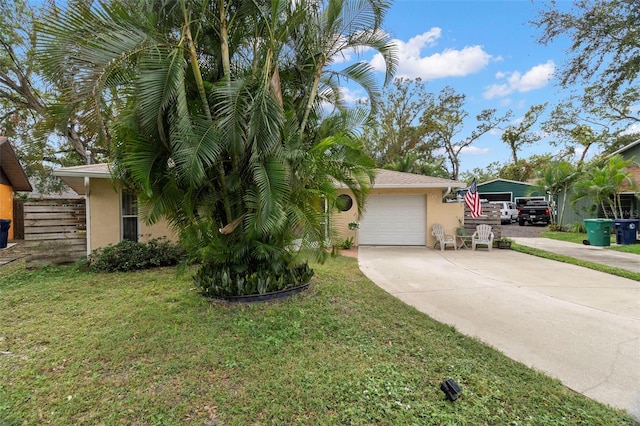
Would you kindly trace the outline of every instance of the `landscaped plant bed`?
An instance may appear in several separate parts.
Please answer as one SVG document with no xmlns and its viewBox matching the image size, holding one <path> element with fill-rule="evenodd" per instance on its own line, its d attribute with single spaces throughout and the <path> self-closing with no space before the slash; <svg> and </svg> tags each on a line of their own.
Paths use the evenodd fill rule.
<svg viewBox="0 0 640 426">
<path fill-rule="evenodd" d="M 500 249 L 511 249 L 511 245 L 513 241 L 514 240 L 504 237 L 498 239 L 494 241 L 496 247 Z"/>
<path fill-rule="evenodd" d="M 216 297 L 212 297 L 212 299 L 221 300 L 233 303 L 257 303 L 281 300 L 290 297 L 307 289 L 310 284 L 306 284 L 277 291 L 261 294 L 246 295 L 240 296 Z"/>
</svg>

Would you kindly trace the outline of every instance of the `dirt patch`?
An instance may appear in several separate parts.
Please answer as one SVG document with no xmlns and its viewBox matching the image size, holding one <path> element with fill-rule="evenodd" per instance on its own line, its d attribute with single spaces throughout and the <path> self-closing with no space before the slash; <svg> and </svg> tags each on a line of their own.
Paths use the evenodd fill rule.
<svg viewBox="0 0 640 426">
<path fill-rule="evenodd" d="M 343 249 L 339 250 L 339 254 L 343 256 L 357 258 L 358 256 L 358 251 L 357 247 L 353 247 L 349 249 Z"/>
<path fill-rule="evenodd" d="M 24 246 L 24 240 L 10 240 L 7 248 L 0 249 L 0 266 L 21 258 L 25 256 L 26 252 Z"/>
<path fill-rule="evenodd" d="M 8 247 L 0 250 L 0 256 L 5 256 L 21 257 L 27 254 L 25 248 L 24 240 L 8 240 Z"/>
</svg>

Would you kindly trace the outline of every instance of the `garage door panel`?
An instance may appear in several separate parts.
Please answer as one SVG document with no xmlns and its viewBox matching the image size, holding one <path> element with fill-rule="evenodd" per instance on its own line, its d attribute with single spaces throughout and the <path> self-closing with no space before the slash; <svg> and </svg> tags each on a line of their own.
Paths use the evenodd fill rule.
<svg viewBox="0 0 640 426">
<path fill-rule="evenodd" d="M 366 207 L 360 225 L 359 244 L 364 245 L 425 245 L 426 209 L 425 195 L 372 195 L 367 198 Z"/>
</svg>

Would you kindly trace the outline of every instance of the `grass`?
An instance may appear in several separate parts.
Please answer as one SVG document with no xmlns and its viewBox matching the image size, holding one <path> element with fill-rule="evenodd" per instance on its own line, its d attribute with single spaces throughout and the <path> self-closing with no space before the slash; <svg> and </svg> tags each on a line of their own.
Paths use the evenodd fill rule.
<svg viewBox="0 0 640 426">
<path fill-rule="evenodd" d="M 560 382 L 505 357 L 501 353 L 438 322 L 395 299 L 367 280 L 358 270 L 356 259 L 339 257 L 317 267 L 311 290 L 275 304 L 235 305 L 208 302 L 193 291 L 191 280 L 169 268 L 137 272 L 102 275 L 80 272 L 70 266 L 27 271 L 19 261 L 0 268 L 0 424 L 113 425 L 234 425 L 293 424 L 334 425 L 396 424 L 445 425 L 636 425 L 630 416 L 566 389 Z M 447 402 L 438 384 L 451 376 L 462 386 L 462 397 L 454 403 Z"/>
<path fill-rule="evenodd" d="M 587 240 L 587 234 L 585 233 L 568 232 L 550 231 L 545 231 L 540 234 L 541 237 L 547 238 L 579 244 L 583 244 L 583 240 Z M 615 242 L 615 238 L 613 241 Z"/>
<path fill-rule="evenodd" d="M 587 239 L 587 233 L 561 232 L 554 232 L 548 231 L 541 233 L 541 237 L 581 244 Z M 640 254 L 640 244 L 616 245 L 616 235 L 611 235 L 611 246 L 606 247 L 606 249 L 629 253 Z"/>
</svg>

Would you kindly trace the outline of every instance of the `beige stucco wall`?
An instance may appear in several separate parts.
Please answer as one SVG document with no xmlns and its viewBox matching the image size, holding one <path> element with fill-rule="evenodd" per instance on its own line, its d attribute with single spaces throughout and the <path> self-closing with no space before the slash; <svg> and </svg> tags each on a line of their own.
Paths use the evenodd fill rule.
<svg viewBox="0 0 640 426">
<path fill-rule="evenodd" d="M 381 194 L 385 194 L 424 195 L 426 200 L 426 237 L 427 245 L 432 247 L 435 243 L 435 238 L 431 235 L 432 225 L 438 223 L 443 225 L 447 233 L 455 234 L 457 227 L 462 226 L 464 219 L 464 206 L 463 202 L 447 203 L 442 202 L 443 188 L 423 189 L 399 188 L 397 189 L 372 189 L 370 195 Z M 348 223 L 354 221 L 359 221 L 357 213 L 357 207 L 354 205 L 350 210 L 345 212 L 334 212 L 332 215 L 332 229 L 335 239 L 339 241 L 350 237 L 354 237 L 354 243 L 358 246 L 358 231 L 350 231 L 348 228 Z M 339 192 L 351 195 L 350 191 L 345 189 Z"/>
<path fill-rule="evenodd" d="M 347 229 L 350 222 L 359 222 L 357 205 L 353 196 L 353 193 L 349 190 L 339 190 L 338 194 L 349 194 L 354 200 L 354 202 L 350 210 L 343 212 L 336 211 L 331 214 L 331 222 L 332 240 L 334 245 L 339 245 L 344 240 L 348 238 L 353 238 L 356 246 L 358 245 L 358 232 Z"/>
<path fill-rule="evenodd" d="M 89 206 L 88 211 L 90 218 L 90 249 L 93 250 L 100 247 L 104 247 L 110 244 L 116 244 L 121 241 L 120 197 L 118 188 L 114 186 L 110 179 L 90 179 L 90 185 Z M 175 241 L 177 240 L 175 233 L 170 230 L 166 221 L 162 220 L 151 226 L 147 226 L 139 219 L 138 228 L 140 236 L 140 241 L 148 241 L 149 239 L 165 237 L 170 240 Z"/>
</svg>

